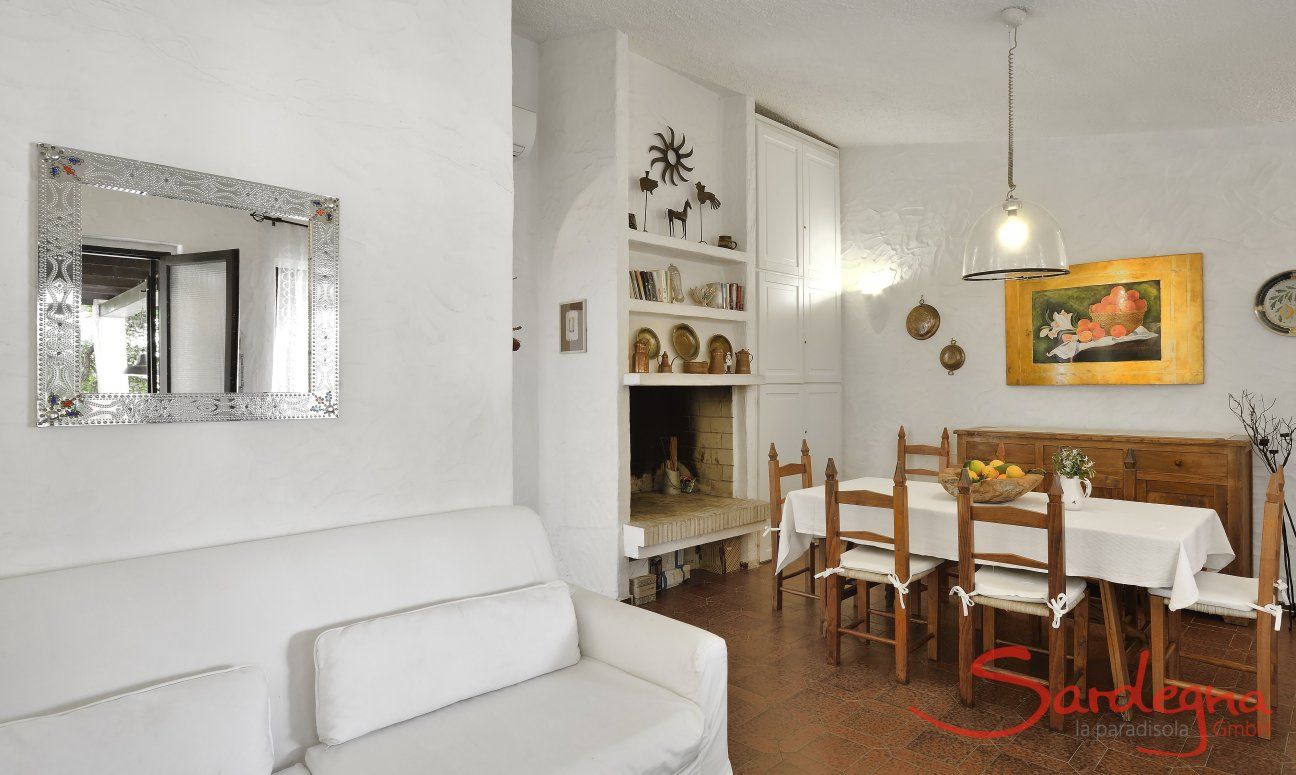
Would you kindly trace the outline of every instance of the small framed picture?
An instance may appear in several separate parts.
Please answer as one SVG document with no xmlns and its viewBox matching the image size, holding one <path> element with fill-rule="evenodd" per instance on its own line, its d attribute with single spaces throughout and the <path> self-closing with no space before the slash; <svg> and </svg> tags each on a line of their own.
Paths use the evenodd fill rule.
<svg viewBox="0 0 1296 775">
<path fill-rule="evenodd" d="M 560 304 L 560 353 L 586 353 L 586 300 L 578 300 Z"/>
</svg>

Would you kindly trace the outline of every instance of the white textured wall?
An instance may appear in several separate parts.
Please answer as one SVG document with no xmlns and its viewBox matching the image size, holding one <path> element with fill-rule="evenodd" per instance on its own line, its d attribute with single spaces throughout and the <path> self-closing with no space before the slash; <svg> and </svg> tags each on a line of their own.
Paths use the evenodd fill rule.
<svg viewBox="0 0 1296 775">
<path fill-rule="evenodd" d="M 539 121 L 537 151 L 540 206 L 534 216 L 532 261 L 537 284 L 537 330 L 532 338 L 538 351 L 539 421 L 539 507 L 553 544 L 559 571 L 565 578 L 606 595 L 619 595 L 626 585 L 621 546 L 621 513 L 628 513 L 628 432 L 628 394 L 620 387 L 627 333 L 625 309 L 626 233 L 627 40 L 623 34 L 609 30 L 547 41 L 541 45 Z M 587 353 L 559 354 L 558 309 L 562 302 L 587 299 Z"/>
<path fill-rule="evenodd" d="M 510 355 L 506 344 L 511 321 L 510 8 L 505 0 L 456 1 L 337 0 L 315 3 L 13 0 L 0 6 L 0 219 L 0 488 L 0 576 L 461 507 L 511 502 Z M 322 422 L 259 422 L 38 429 L 33 427 L 34 216 L 31 143 L 41 140 L 333 195 L 342 200 L 342 419 Z"/>
<path fill-rule="evenodd" d="M 527 152 L 513 161 L 514 178 L 513 283 L 513 323 L 523 328 L 513 334 L 523 345 L 513 356 L 513 475 L 515 503 L 535 508 L 539 506 L 538 457 L 539 446 L 538 351 L 540 321 L 537 315 L 537 280 L 532 253 L 534 218 L 539 207 L 538 160 L 541 150 L 534 146 Z M 512 40 L 513 105 L 537 112 L 539 101 L 539 67 L 540 53 L 538 44 L 515 35 Z"/>
<path fill-rule="evenodd" d="M 1286 414 L 1296 414 L 1296 341 L 1262 329 L 1250 311 L 1258 284 L 1280 270 L 1296 268 L 1296 128 L 1254 129 L 1053 139 L 1018 147 L 1018 194 L 1047 206 L 1063 226 L 1072 263 L 1186 252 L 1204 253 L 1206 381 L 1201 385 L 1105 387 L 1006 387 L 1002 284 L 961 281 L 962 249 L 972 222 L 1005 195 L 1002 145 L 914 145 L 849 149 L 843 152 L 844 352 L 846 461 L 851 474 L 890 472 L 894 466 L 894 434 L 899 423 L 909 426 L 911 439 L 934 441 L 942 426 L 1009 425 L 1088 429 L 1240 431 L 1228 410 L 1227 395 L 1245 388 L 1277 395 Z M 922 343 L 905 334 L 904 318 L 921 294 L 940 311 L 943 324 L 935 337 Z M 953 336 L 967 352 L 967 364 L 952 377 L 939 368 L 937 353 Z"/>
</svg>

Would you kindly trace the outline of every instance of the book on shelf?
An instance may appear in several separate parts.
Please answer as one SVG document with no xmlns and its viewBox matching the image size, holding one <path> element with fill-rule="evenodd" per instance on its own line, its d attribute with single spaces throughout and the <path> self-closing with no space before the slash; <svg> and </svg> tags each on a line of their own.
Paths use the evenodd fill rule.
<svg viewBox="0 0 1296 775">
<path fill-rule="evenodd" d="M 661 302 L 670 302 L 676 290 L 671 285 L 669 274 L 667 270 L 629 270 L 630 292 L 630 298 L 640 300 L 647 300 Z"/>
</svg>

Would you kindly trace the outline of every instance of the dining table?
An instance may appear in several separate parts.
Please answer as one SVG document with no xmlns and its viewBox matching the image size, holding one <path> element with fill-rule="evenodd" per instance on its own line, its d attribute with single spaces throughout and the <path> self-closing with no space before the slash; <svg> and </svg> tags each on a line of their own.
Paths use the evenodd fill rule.
<svg viewBox="0 0 1296 775">
<path fill-rule="evenodd" d="M 1220 570 L 1236 557 L 1220 518 L 1214 509 L 1091 497 L 1079 508 L 1064 511 L 1066 574 L 1097 582 L 1102 599 L 1106 637 L 1114 681 L 1118 687 L 1129 686 L 1123 610 L 1117 588 L 1170 589 L 1169 607 L 1174 611 L 1195 603 L 1199 595 L 1195 577 L 1200 570 Z M 957 500 L 937 482 L 909 481 L 907 486 L 909 548 L 912 553 L 958 561 Z M 825 536 L 826 513 L 824 485 L 787 492 L 780 524 L 776 568 L 781 571 L 808 549 L 813 538 Z M 1047 558 L 1046 531 L 1013 525 L 978 523 L 976 538 L 978 553 L 1010 553 L 1041 560 Z M 894 534 L 892 510 L 844 504 L 840 509 L 840 530 Z M 890 495 L 895 485 L 890 478 L 864 477 L 839 482 L 840 491 L 865 490 Z M 1011 506 L 1044 513 L 1047 506 L 1047 494 L 1031 491 L 1012 501 Z"/>
</svg>

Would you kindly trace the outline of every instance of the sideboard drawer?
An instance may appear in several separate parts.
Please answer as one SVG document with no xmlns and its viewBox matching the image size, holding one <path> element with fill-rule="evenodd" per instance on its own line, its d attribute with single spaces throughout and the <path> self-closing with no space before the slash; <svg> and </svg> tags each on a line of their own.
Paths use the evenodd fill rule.
<svg viewBox="0 0 1296 775">
<path fill-rule="evenodd" d="M 1036 457 L 1036 448 L 1033 444 L 1005 443 L 1003 460 L 1007 462 L 1016 463 L 1024 466 L 1035 467 L 1042 464 Z M 977 459 L 988 462 L 997 457 L 998 442 L 988 441 L 971 441 L 966 446 L 966 460 L 952 460 L 950 465 L 961 465 L 968 460 Z"/>
<path fill-rule="evenodd" d="M 1136 468 L 1139 474 L 1171 474 L 1203 480 L 1225 481 L 1228 477 L 1228 456 L 1222 453 L 1185 452 L 1170 450 L 1135 450 Z"/>
</svg>

